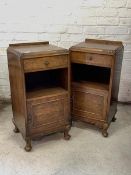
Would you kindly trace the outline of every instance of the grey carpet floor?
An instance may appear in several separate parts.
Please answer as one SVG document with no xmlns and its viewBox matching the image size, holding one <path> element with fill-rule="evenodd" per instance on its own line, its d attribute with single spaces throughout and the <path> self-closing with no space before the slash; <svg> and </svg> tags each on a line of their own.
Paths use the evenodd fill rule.
<svg viewBox="0 0 131 175">
<path fill-rule="evenodd" d="M 72 137 L 70 141 L 64 141 L 62 133 L 54 134 L 42 138 L 42 140 L 32 142 L 33 147 L 32 151 L 28 153 L 24 151 L 25 142 L 20 134 L 16 134 L 12 131 L 14 127 L 11 121 L 12 117 L 11 105 L 6 106 L 1 106 L 0 115 L 0 175 L 131 175 L 131 106 L 127 105 L 119 105 L 117 115 L 116 114 L 117 120 L 115 123 L 112 123 L 109 129 L 109 138 L 103 138 L 99 130 L 93 126 L 83 123 L 74 123 L 70 133 Z"/>
</svg>

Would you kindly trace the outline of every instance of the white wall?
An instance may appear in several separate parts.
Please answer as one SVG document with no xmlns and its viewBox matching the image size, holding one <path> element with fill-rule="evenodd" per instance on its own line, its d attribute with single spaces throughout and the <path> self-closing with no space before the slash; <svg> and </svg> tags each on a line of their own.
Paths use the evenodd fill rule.
<svg viewBox="0 0 131 175">
<path fill-rule="evenodd" d="M 119 99 L 121 101 L 131 101 L 131 0 L 33 0 L 0 0 L 0 98 L 10 98 L 7 61 L 6 53 L 6 49 L 9 43 L 28 41 L 35 41 L 48 40 L 52 43 L 63 47 L 68 48 L 72 45 L 84 40 L 86 38 L 97 38 L 115 40 L 120 40 L 124 42 L 125 49 L 120 88 Z"/>
</svg>

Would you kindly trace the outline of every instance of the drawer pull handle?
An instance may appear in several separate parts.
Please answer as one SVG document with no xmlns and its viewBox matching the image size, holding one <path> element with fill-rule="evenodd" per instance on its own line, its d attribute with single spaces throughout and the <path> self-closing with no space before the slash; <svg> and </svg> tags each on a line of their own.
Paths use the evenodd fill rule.
<svg viewBox="0 0 131 175">
<path fill-rule="evenodd" d="M 91 55 L 89 58 L 90 62 L 93 58 Z"/>
<path fill-rule="evenodd" d="M 48 63 L 50 62 L 46 61 L 43 63 L 47 66 L 50 64 Z"/>
</svg>

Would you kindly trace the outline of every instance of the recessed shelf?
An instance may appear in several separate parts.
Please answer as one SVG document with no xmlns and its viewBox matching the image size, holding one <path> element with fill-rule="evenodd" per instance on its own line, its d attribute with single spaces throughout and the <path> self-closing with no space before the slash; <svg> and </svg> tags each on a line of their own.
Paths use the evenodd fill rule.
<svg viewBox="0 0 131 175">
<path fill-rule="evenodd" d="M 84 81 L 80 81 L 78 82 L 72 82 L 72 86 L 79 86 L 92 89 L 96 90 L 109 91 L 109 85 L 107 84 L 95 82 Z"/>
<path fill-rule="evenodd" d="M 35 98 L 43 98 L 45 96 L 46 97 L 47 95 L 47 97 L 60 95 L 65 94 L 67 93 L 68 95 L 68 91 L 67 91 L 64 89 L 60 87 L 51 87 L 49 88 L 43 88 L 35 89 L 31 91 L 27 92 L 27 100 L 32 100 L 33 98 L 37 99 Z"/>
<path fill-rule="evenodd" d="M 109 68 L 102 67 L 96 66 L 88 65 L 73 63 L 72 66 L 72 81 L 75 82 L 88 82 L 90 83 L 87 83 L 91 85 L 91 81 L 94 87 L 95 85 L 97 89 L 98 86 L 107 86 L 105 87 L 109 86 L 110 78 L 111 69 Z"/>
<path fill-rule="evenodd" d="M 44 90 L 49 88 L 60 87 L 66 90 L 68 89 L 68 85 L 66 75 L 67 77 L 68 69 L 66 68 L 62 68 L 64 69 L 58 69 L 43 71 L 27 73 L 25 74 L 26 90 L 27 94 L 28 92 L 32 92 L 36 90 L 44 89 Z"/>
</svg>

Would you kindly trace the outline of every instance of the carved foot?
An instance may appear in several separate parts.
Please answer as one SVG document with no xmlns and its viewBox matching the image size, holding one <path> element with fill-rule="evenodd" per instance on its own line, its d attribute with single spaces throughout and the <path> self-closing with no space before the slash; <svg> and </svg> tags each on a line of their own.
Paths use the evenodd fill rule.
<svg viewBox="0 0 131 175">
<path fill-rule="evenodd" d="M 115 122 L 116 121 L 116 117 L 115 116 L 112 118 L 112 122 Z"/>
<path fill-rule="evenodd" d="M 19 129 L 15 126 L 14 130 L 12 130 L 16 133 L 19 133 Z"/>
<path fill-rule="evenodd" d="M 69 140 L 71 137 L 65 130 L 64 134 L 64 138 L 65 140 Z"/>
<path fill-rule="evenodd" d="M 108 137 L 108 133 L 107 130 L 109 126 L 106 122 L 103 127 L 102 134 L 104 137 Z"/>
<path fill-rule="evenodd" d="M 25 148 L 24 148 L 26 152 L 27 152 L 31 151 L 32 148 L 31 143 L 31 139 L 26 139 L 26 144 Z"/>
<path fill-rule="evenodd" d="M 15 121 L 14 123 L 14 118 L 12 118 L 12 121 L 15 127 L 13 131 L 16 133 L 20 132 L 19 131 L 19 130 L 16 126 Z"/>
<path fill-rule="evenodd" d="M 70 126 L 67 126 L 65 131 L 64 132 L 64 138 L 65 140 L 69 140 L 71 137 L 69 134 Z"/>
<path fill-rule="evenodd" d="M 102 131 L 102 135 L 105 137 L 108 137 L 108 132 L 106 131 Z"/>
</svg>

